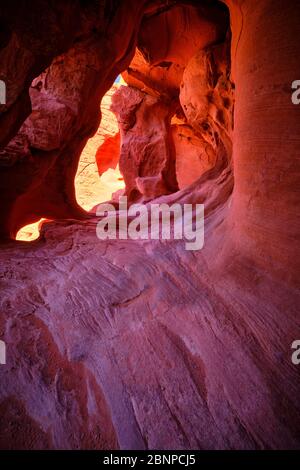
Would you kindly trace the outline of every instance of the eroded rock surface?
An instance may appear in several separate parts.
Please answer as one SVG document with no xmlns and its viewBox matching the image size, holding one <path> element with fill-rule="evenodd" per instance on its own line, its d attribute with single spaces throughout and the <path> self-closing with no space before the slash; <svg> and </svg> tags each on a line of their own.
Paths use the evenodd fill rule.
<svg viewBox="0 0 300 470">
<path fill-rule="evenodd" d="M 291 103 L 290 85 L 297 77 L 300 52 L 298 2 L 228 0 L 232 38 L 229 62 L 227 51 L 229 36 L 223 22 L 224 4 L 211 16 L 206 2 L 189 5 L 170 2 L 134 2 L 90 2 L 87 11 L 82 2 L 62 1 L 57 7 L 35 0 L 29 13 L 12 2 L 3 9 L 4 32 L 0 55 L 9 79 L 14 80 L 14 70 L 8 56 L 24 64 L 10 103 L 0 119 L 3 142 L 8 144 L 1 155 L 1 239 L 13 235 L 19 225 L 43 216 L 67 219 L 44 225 L 40 241 L 29 244 L 5 240 L 0 251 L 0 338 L 7 344 L 7 365 L 0 365 L 0 447 L 30 449 L 116 449 L 279 449 L 300 448 L 300 413 L 299 370 L 291 361 L 291 344 L 299 335 L 299 226 L 297 215 L 299 208 L 299 161 L 300 109 Z M 116 98 L 121 128 L 123 172 L 129 190 L 147 203 L 205 203 L 205 245 L 200 252 L 187 252 L 183 241 L 145 241 L 97 240 L 96 233 L 97 218 L 78 219 L 84 215 L 75 201 L 74 178 L 79 157 L 88 137 L 96 131 L 100 119 L 99 102 L 118 74 L 129 67 L 126 73 L 130 87 Z M 186 47 L 178 43 L 178 31 L 196 31 L 201 22 L 205 34 Z M 33 112 L 28 116 L 28 89 L 35 77 L 41 77 L 32 90 Z M 132 58 L 137 44 L 142 48 L 144 59 Z M 51 123 L 51 132 L 44 134 L 40 122 Z M 149 159 L 145 157 L 148 142 L 152 153 Z M 188 12 L 198 5 L 197 16 Z M 184 18 L 190 18 L 192 27 L 184 24 Z M 140 36 L 140 20 L 146 26 Z M 182 132 L 186 141 L 177 141 Z"/>
<path fill-rule="evenodd" d="M 99 108 L 99 101 L 112 85 L 119 73 L 127 67 L 134 53 L 137 33 L 144 9 L 144 2 L 133 0 L 119 2 L 117 6 L 109 1 L 106 5 L 95 0 L 83 5 L 65 0 L 56 6 L 37 0 L 26 13 L 26 6 L 19 7 L 19 2 L 12 2 L 2 10 L 2 20 L 6 25 L 16 24 L 16 29 L 11 35 L 11 42 L 6 41 L 0 59 L 2 76 L 6 80 L 9 91 L 7 105 L 2 114 L 5 142 L 8 131 L 6 121 L 13 112 L 18 114 L 9 132 L 16 135 L 16 121 L 21 123 L 31 110 L 24 115 L 23 95 L 28 98 L 28 88 L 35 78 L 35 88 L 31 89 L 32 111 L 17 138 L 27 142 L 23 152 L 18 150 L 18 161 L 10 157 L 14 139 L 0 156 L 1 170 L 0 188 L 2 196 L 1 203 L 0 238 L 13 238 L 19 228 L 42 217 L 52 218 L 85 217 L 84 212 L 76 202 L 74 180 L 80 155 L 88 139 L 97 131 L 101 116 Z M 15 68 L 23 78 L 18 81 L 15 76 Z M 14 46 L 15 35 L 22 47 Z M 127 13 L 130 9 L 133 13 L 128 21 Z M 16 66 L 12 67 L 12 57 Z"/>
<path fill-rule="evenodd" d="M 136 200 L 140 198 L 144 200 L 150 200 L 163 194 L 174 192 L 178 188 L 175 173 L 175 161 L 169 141 L 170 125 L 170 108 L 160 99 L 144 93 L 135 88 L 129 87 L 122 87 L 112 98 L 112 109 L 116 112 L 121 132 L 120 166 L 120 170 L 124 177 L 126 192 L 130 200 Z"/>
</svg>

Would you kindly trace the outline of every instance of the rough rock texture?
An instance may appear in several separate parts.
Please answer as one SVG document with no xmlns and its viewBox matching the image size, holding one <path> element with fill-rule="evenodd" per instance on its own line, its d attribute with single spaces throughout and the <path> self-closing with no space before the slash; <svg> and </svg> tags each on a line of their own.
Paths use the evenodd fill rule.
<svg viewBox="0 0 300 470">
<path fill-rule="evenodd" d="M 216 151 L 220 139 L 225 141 L 230 139 L 232 128 L 233 95 L 232 84 L 230 81 L 230 59 L 227 55 L 229 51 L 227 43 L 197 51 L 188 64 L 184 72 L 180 88 L 180 102 L 183 110 L 188 122 L 194 129 L 207 143 L 212 151 Z"/>
<path fill-rule="evenodd" d="M 138 46 L 149 63 L 154 65 L 169 62 L 174 62 L 185 67 L 187 63 L 187 58 L 193 56 L 198 49 L 202 49 L 224 39 L 224 31 L 226 32 L 228 17 L 228 11 L 220 4 L 203 7 L 200 2 L 198 6 L 188 5 L 178 5 L 174 4 L 173 8 L 162 8 L 160 14 L 149 12 L 144 18 L 142 22 L 138 40 Z"/>
<path fill-rule="evenodd" d="M 3 126 L 7 127 L 6 119 L 14 112 L 18 113 L 18 121 L 24 119 L 23 105 L 16 102 L 24 95 L 28 97 L 28 88 L 33 79 L 43 72 L 31 88 L 32 112 L 18 134 L 0 156 L 1 172 L 0 184 L 1 204 L 0 238 L 14 237 L 19 228 L 44 216 L 48 218 L 84 217 L 84 212 L 78 205 L 75 197 L 74 180 L 80 155 L 88 138 L 97 131 L 100 119 L 99 101 L 110 87 L 118 74 L 127 67 L 134 53 L 138 26 L 143 12 L 144 1 L 130 0 L 118 2 L 117 6 L 111 2 L 104 3 L 94 0 L 88 3 L 65 0 L 54 6 L 50 2 L 35 0 L 29 10 L 25 3 L 13 2 L 2 8 L 2 22 L 8 25 L 14 21 L 17 29 L 12 33 L 9 29 L 11 39 L 2 50 L 0 58 L 1 72 L 9 88 L 7 108 L 2 112 Z M 16 39 L 21 43 L 21 47 L 13 46 Z M 133 12 L 129 21 L 127 15 L 128 10 Z M 6 129 L 2 137 L 7 141 Z M 15 78 L 16 68 L 20 77 Z M 17 130 L 13 126 L 12 135 Z"/>
<path fill-rule="evenodd" d="M 173 124 L 171 127 L 171 134 L 175 151 L 176 178 L 180 189 L 190 186 L 194 182 L 198 180 L 202 174 L 215 166 L 216 160 L 216 154 L 209 145 L 200 135 L 196 135 L 190 125 L 184 124 Z"/>
<path fill-rule="evenodd" d="M 178 188 L 176 179 L 174 154 L 169 141 L 170 127 L 170 107 L 160 99 L 144 93 L 135 88 L 129 87 L 121 87 L 112 98 L 112 109 L 117 115 L 121 133 L 120 170 L 124 177 L 126 192 L 130 200 L 136 200 L 142 197 L 143 200 L 149 200 L 166 193 L 173 192 Z"/>
<path fill-rule="evenodd" d="M 299 305 L 299 223 L 296 216 L 299 205 L 299 161 L 300 109 L 291 103 L 291 82 L 297 78 L 300 50 L 298 1 L 261 0 L 228 0 L 232 36 L 231 47 L 231 77 L 224 82 L 222 69 L 217 68 L 217 80 L 209 81 L 211 59 L 220 45 L 211 44 L 200 52 L 198 43 L 183 72 L 184 92 L 180 92 L 180 102 L 187 107 L 183 124 L 171 120 L 171 126 L 185 125 L 215 149 L 215 165 L 190 185 L 181 179 L 183 190 L 159 197 L 154 202 L 205 203 L 205 246 L 200 252 L 186 252 L 183 241 L 99 241 L 96 237 L 97 219 L 56 221 L 44 226 L 41 239 L 31 244 L 9 241 L 1 247 L 0 337 L 7 343 L 7 364 L 0 367 L 0 447 L 5 448 L 82 448 L 243 449 L 300 448 L 300 402 L 299 369 L 291 363 L 291 344 L 300 334 Z M 117 55 L 106 52 L 108 62 L 96 68 L 95 82 L 85 89 L 88 97 L 77 112 L 78 100 L 62 100 L 75 113 L 70 140 L 56 158 L 67 167 L 79 154 L 91 130 L 90 114 L 108 87 L 108 78 L 100 85 L 100 68 L 112 76 L 129 65 L 139 27 L 136 2 L 119 2 L 128 9 L 106 10 L 107 16 L 115 21 L 114 28 L 108 27 L 108 37 L 121 39 Z M 8 217 L 12 210 L 18 212 L 14 193 L 25 194 L 24 184 L 32 174 L 32 185 L 40 185 L 40 167 L 27 173 L 19 153 L 13 153 L 17 146 L 46 166 L 58 151 L 32 150 L 20 133 L 5 152 L 11 166 L 1 174 L 1 185 L 6 184 L 7 198 L 1 211 L 4 234 L 18 223 Z M 49 212 L 55 171 L 47 185 L 48 199 L 36 196 L 42 210 L 23 202 L 23 213 L 34 207 L 31 217 Z M 224 98 L 232 96 L 229 84 L 235 83 L 235 105 L 233 134 L 228 126 L 231 107 Z M 160 22 L 157 5 L 146 6 L 144 21 Z M 147 95 L 146 90 L 135 92 L 137 106 L 150 98 L 156 107 L 160 96 Z M 13 14 L 14 21 L 19 18 L 18 36 L 26 39 L 26 11 L 20 16 Z M 168 24 L 172 31 L 172 2 L 159 2 L 163 15 L 168 7 Z M 65 214 L 60 205 L 61 185 L 51 206 Z M 57 96 L 51 87 L 53 111 L 61 113 Z M 67 187 L 74 186 L 70 173 L 60 174 Z M 74 79 L 71 75 L 62 97 L 68 97 Z M 84 60 L 90 61 L 95 51 L 93 40 Z M 69 52 L 59 51 L 69 56 L 84 45 L 79 41 Z M 60 137 L 54 134 L 38 142 L 55 142 Z M 58 30 L 52 41 L 64 45 Z M 87 84 L 93 69 L 83 64 L 81 72 L 87 67 Z M 193 78 L 201 76 L 199 94 Z M 189 103 L 193 102 L 200 116 L 194 115 Z M 40 34 L 47 37 L 49 29 L 44 28 Z M 33 77 L 28 71 L 27 88 Z M 32 2 L 37 8 L 46 2 Z M 181 24 L 176 16 L 174 26 Z M 69 27 L 62 30 L 68 36 Z M 125 55 L 127 59 L 116 65 Z M 17 114 L 24 112 L 21 105 Z M 231 166 L 231 140 L 233 145 Z"/>
<path fill-rule="evenodd" d="M 163 62 L 155 66 L 146 61 L 139 49 L 136 49 L 135 54 L 128 68 L 124 71 L 122 75 L 127 83 L 131 86 L 135 87 L 148 94 L 158 97 L 164 97 L 170 99 L 178 99 L 180 85 L 185 67 L 174 62 Z"/>
<path fill-rule="evenodd" d="M 232 150 L 233 107 L 234 101 L 233 83 L 230 78 L 231 65 L 230 54 L 230 33 L 226 28 L 227 12 L 222 9 L 209 8 L 205 10 L 191 6 L 175 6 L 169 10 L 144 17 L 138 39 L 138 50 L 123 77 L 131 89 L 121 89 L 113 99 L 113 108 L 118 118 L 121 131 L 121 145 L 120 166 L 126 185 L 126 194 L 132 199 L 145 199 L 173 192 L 178 188 L 182 189 L 196 181 L 206 172 L 215 167 L 217 161 L 223 160 L 223 166 L 230 165 Z M 156 110 L 158 106 L 166 110 L 162 114 Z M 142 94 L 134 90 L 139 88 Z M 141 105 L 140 99 L 144 97 Z"/>
</svg>

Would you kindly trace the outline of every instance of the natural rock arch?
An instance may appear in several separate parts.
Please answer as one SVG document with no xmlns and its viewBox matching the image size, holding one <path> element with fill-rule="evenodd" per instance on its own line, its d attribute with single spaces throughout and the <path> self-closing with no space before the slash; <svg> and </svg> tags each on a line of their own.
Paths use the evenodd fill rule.
<svg viewBox="0 0 300 470">
<path fill-rule="evenodd" d="M 145 87 L 141 93 L 174 96 L 184 73 L 188 75 L 190 58 L 198 54 L 196 63 L 207 64 L 198 42 L 185 64 L 184 47 L 180 48 L 180 63 L 174 66 L 174 47 L 157 49 L 156 42 L 147 44 L 147 24 L 172 24 L 172 8 L 165 10 L 164 2 L 123 1 L 82 3 L 64 0 L 56 8 L 41 0 L 34 0 L 29 11 L 23 2 L 11 2 L 1 8 L 1 79 L 6 79 L 8 103 L 1 107 L 1 234 L 2 238 L 0 275 L 2 279 L 0 330 L 7 345 L 7 364 L 0 368 L 1 447 L 36 448 L 247 448 L 299 448 L 299 397 L 298 372 L 290 359 L 290 347 L 299 329 L 298 259 L 295 254 L 299 245 L 296 212 L 300 202 L 297 182 L 300 121 L 298 108 L 291 101 L 291 84 L 297 78 L 300 49 L 298 38 L 299 12 L 296 0 L 283 4 L 278 0 L 227 0 L 231 25 L 230 83 L 234 84 L 235 111 L 232 124 L 229 118 L 232 102 L 228 85 L 221 94 L 212 88 L 213 102 L 199 102 L 212 127 L 222 123 L 222 140 L 207 128 L 207 139 L 215 137 L 216 164 L 191 185 L 173 193 L 173 189 L 155 194 L 165 201 L 204 202 L 206 211 L 206 240 L 204 249 L 197 254 L 186 253 L 180 243 L 100 242 L 95 236 L 96 219 L 83 212 L 76 202 L 73 182 L 80 153 L 88 137 L 95 132 L 100 121 L 99 101 L 119 73 L 125 71 L 135 88 Z M 62 219 L 44 227 L 40 241 L 30 245 L 10 241 L 19 227 L 42 217 Z M 170 30 L 184 27 L 179 9 L 201 8 L 203 15 L 211 2 L 181 2 Z M 190 81 L 180 100 L 193 130 L 199 125 L 197 116 L 188 108 Z M 138 41 L 148 63 L 136 66 L 133 59 Z M 219 47 L 226 39 L 218 33 L 202 47 Z M 223 102 L 222 115 L 212 105 Z M 221 78 L 224 62 L 220 61 L 217 76 Z M 28 89 L 37 76 L 30 90 L 33 109 L 31 113 Z M 212 24 L 211 15 L 204 15 L 206 24 Z M 141 21 L 145 26 L 139 39 Z M 204 28 L 211 39 L 211 28 Z"/>
</svg>

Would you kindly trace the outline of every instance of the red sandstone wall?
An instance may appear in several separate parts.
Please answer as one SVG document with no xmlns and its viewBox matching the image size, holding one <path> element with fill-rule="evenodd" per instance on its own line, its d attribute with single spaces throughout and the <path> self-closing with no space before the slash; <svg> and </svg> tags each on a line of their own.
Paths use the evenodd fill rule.
<svg viewBox="0 0 300 470">
<path fill-rule="evenodd" d="M 115 11 L 96 2 L 80 8 L 76 3 L 72 8 L 72 2 L 66 0 L 58 6 L 35 4 L 27 12 L 11 3 L 3 8 L 3 22 L 11 26 L 7 34 L 7 40 L 1 51 L 0 61 L 3 75 L 8 85 L 8 105 L 2 109 L 3 129 L 3 143 L 6 143 L 7 120 L 10 113 L 17 113 L 21 123 L 29 113 L 29 108 L 24 114 L 23 106 L 16 101 L 18 96 L 26 95 L 32 79 L 38 76 L 46 67 L 50 66 L 37 81 L 38 87 L 31 90 L 32 112 L 16 137 L 1 154 L 1 233 L 2 238 L 14 237 L 19 228 L 44 216 L 49 218 L 84 217 L 84 213 L 77 204 L 75 198 L 74 180 L 79 158 L 87 139 L 96 132 L 100 121 L 99 101 L 111 86 L 115 78 L 129 63 L 134 53 L 137 31 L 143 10 L 143 2 L 132 1 L 120 2 Z M 18 49 L 15 45 L 16 37 L 21 45 Z M 127 14 L 129 10 L 133 12 L 128 22 Z M 38 12 L 42 7 L 42 15 L 37 20 Z M 56 22 L 59 17 L 64 18 L 62 23 Z M 41 31 L 35 27 L 40 24 Z M 15 66 L 18 62 L 17 73 Z"/>
<path fill-rule="evenodd" d="M 265 269 L 273 271 L 287 282 L 296 282 L 299 271 L 297 253 L 299 228 L 296 215 L 299 205 L 298 165 L 300 125 L 300 109 L 291 102 L 291 84 L 297 78 L 300 49 L 298 38 L 300 14 L 298 2 L 294 0 L 283 6 L 279 0 L 259 2 L 248 0 L 237 7 L 236 2 L 230 3 L 233 38 L 232 46 L 233 76 L 236 87 L 236 100 L 234 130 L 234 148 L 233 153 L 235 186 L 230 217 L 230 226 L 233 238 L 245 255 L 255 258 Z"/>
<path fill-rule="evenodd" d="M 298 1 L 283 3 L 278 0 L 228 1 L 232 33 L 231 64 L 231 82 L 235 84 L 235 106 L 233 134 L 218 146 L 215 166 L 190 186 L 174 194 L 162 195 L 160 202 L 205 202 L 206 234 L 204 250 L 196 253 L 186 253 L 182 243 L 99 241 L 95 235 L 97 220 L 55 222 L 45 227 L 40 241 L 32 245 L 5 243 L 0 252 L 1 303 L 0 332 L 8 346 L 9 363 L 0 369 L 0 448 L 91 448 L 266 449 L 299 448 L 300 427 L 299 371 L 291 362 L 291 344 L 300 330 L 297 251 L 299 244 L 296 211 L 299 201 L 298 169 L 300 109 L 291 104 L 291 82 L 299 77 Z M 28 82 L 54 61 L 48 72 L 50 101 L 55 103 L 48 111 L 57 110 L 56 94 L 70 99 L 74 120 L 65 137 L 62 148 L 45 150 L 27 145 L 15 161 L 14 144 L 2 156 L 6 165 L 1 175 L 2 199 L 2 235 L 11 235 L 19 223 L 50 211 L 53 217 L 74 217 L 73 176 L 82 146 L 100 121 L 95 106 L 116 75 L 130 64 L 142 13 L 133 1 L 129 3 L 134 15 L 128 17 L 128 2 L 123 2 L 117 11 L 100 11 L 99 37 L 91 34 L 95 9 L 81 27 L 77 45 L 73 45 L 78 11 L 65 1 L 63 26 L 56 32 L 53 10 L 44 10 L 50 26 L 40 33 L 45 42 L 39 43 L 34 32 L 33 51 L 43 49 L 51 31 L 54 38 L 43 64 L 26 66 Z M 26 11 L 16 15 L 7 10 L 4 17 L 15 18 L 18 37 L 25 38 Z M 94 86 L 81 88 L 76 81 L 77 59 L 81 65 L 79 80 Z M 151 74 L 145 92 L 156 89 L 157 74 Z M 21 104 L 10 108 L 23 119 L 28 112 Z M 17 130 L 15 125 L 3 131 L 4 141 Z M 16 94 L 22 99 L 27 83 L 18 84 Z M 233 172 L 229 153 L 231 138 L 233 143 Z M 143 84 L 145 68 L 134 79 Z M 109 53 L 101 48 L 104 34 Z M 37 188 L 45 182 L 47 191 L 41 193 Z M 97 51 L 106 60 L 97 62 Z M 90 51 L 83 55 L 84 45 Z M 167 96 L 171 87 L 164 87 Z"/>
</svg>

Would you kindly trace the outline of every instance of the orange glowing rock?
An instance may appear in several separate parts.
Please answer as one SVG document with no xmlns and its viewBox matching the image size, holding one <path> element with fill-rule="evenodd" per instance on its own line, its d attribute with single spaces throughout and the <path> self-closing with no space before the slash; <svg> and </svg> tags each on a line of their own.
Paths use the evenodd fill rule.
<svg viewBox="0 0 300 470">
<path fill-rule="evenodd" d="M 114 114 L 110 109 L 112 96 L 124 81 L 121 78 L 117 84 L 116 82 L 103 98 L 101 104 L 102 117 L 100 127 L 96 133 L 87 143 L 82 153 L 79 163 L 75 183 L 77 202 L 86 210 L 90 210 L 99 203 L 111 199 L 113 193 L 124 188 L 124 183 L 118 167 L 120 139 L 118 123 Z"/>
<path fill-rule="evenodd" d="M 39 238 L 40 233 L 40 229 L 42 225 L 42 222 L 46 220 L 46 219 L 41 218 L 39 221 L 25 226 L 19 230 L 16 236 L 16 240 L 23 241 L 33 241 Z"/>
</svg>

